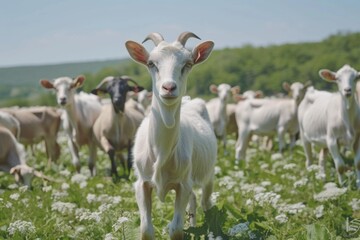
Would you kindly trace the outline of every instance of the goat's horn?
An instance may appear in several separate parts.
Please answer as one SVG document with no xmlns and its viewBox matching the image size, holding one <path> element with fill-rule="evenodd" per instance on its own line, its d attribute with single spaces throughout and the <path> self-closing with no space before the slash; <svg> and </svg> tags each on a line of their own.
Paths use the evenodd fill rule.
<svg viewBox="0 0 360 240">
<path fill-rule="evenodd" d="M 154 32 L 156 33 L 151 33 L 146 37 L 142 43 L 146 42 L 148 40 L 152 40 L 155 44 L 156 47 L 160 42 L 164 41 L 164 39 L 162 35 L 158 33 Z"/>
<path fill-rule="evenodd" d="M 185 46 L 187 40 L 191 37 L 197 38 L 197 39 L 201 40 L 198 36 L 191 32 L 184 32 L 180 34 L 177 40 L 179 42 L 184 46 Z"/>
<path fill-rule="evenodd" d="M 125 75 L 121 76 L 121 79 L 126 80 L 132 82 L 137 86 L 138 86 L 138 83 L 130 77 Z"/>
</svg>

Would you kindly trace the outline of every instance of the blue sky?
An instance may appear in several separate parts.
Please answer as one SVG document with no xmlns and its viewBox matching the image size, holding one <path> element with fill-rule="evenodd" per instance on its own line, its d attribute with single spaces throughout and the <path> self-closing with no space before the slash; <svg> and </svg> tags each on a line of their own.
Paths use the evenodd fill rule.
<svg viewBox="0 0 360 240">
<path fill-rule="evenodd" d="M 227 47 L 240 47 L 247 43 L 256 46 L 266 46 L 270 44 L 275 44 L 320 41 L 332 34 L 343 32 L 360 32 L 360 22 L 359 17 L 360 1 L 354 0 L 228 0 L 219 1 L 209 0 L 184 0 L 180 1 L 168 0 L 133 0 L 129 1 L 113 0 L 10 0 L 1 2 L 0 15 L 0 67 L 26 65 L 35 65 L 124 58 L 129 57 L 124 45 L 127 40 L 142 41 L 149 32 L 160 32 L 167 41 L 173 41 L 182 31 L 192 31 L 204 40 L 214 40 L 216 49 L 221 49 Z M 189 40 L 189 47 L 198 44 L 198 40 Z M 146 42 L 146 47 L 150 50 L 152 46 Z"/>
</svg>

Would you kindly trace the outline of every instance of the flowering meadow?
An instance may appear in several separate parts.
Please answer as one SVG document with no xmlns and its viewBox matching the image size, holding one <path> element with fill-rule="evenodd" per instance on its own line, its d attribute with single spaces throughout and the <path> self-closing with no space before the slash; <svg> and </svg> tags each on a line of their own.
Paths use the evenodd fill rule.
<svg viewBox="0 0 360 240">
<path fill-rule="evenodd" d="M 348 239 L 360 238 L 360 191 L 355 189 L 355 176 L 353 171 L 346 172 L 347 180 L 345 186 L 338 186 L 336 173 L 331 158 L 327 159 L 325 181 L 316 164 L 306 169 L 303 148 L 298 144 L 291 153 L 288 149 L 282 154 L 277 153 L 276 147 L 270 151 L 262 149 L 257 142 L 252 142 L 247 152 L 247 160 L 236 166 L 234 157 L 235 137 L 233 134 L 228 141 L 228 154 L 224 154 L 220 143 L 215 179 L 214 192 L 212 196 L 214 207 L 205 213 L 201 209 L 199 200 L 201 192 L 196 190 L 198 205 L 197 227 L 189 227 L 188 220 L 185 224 L 186 239 Z M 54 180 L 49 182 L 38 178 L 34 178 L 32 190 L 17 184 L 9 173 L 0 173 L 0 239 L 135 239 L 139 239 L 138 229 L 140 221 L 132 183 L 136 180 L 132 173 L 129 180 L 121 179 L 115 182 L 109 177 L 110 163 L 109 156 L 98 150 L 97 176 L 91 177 L 86 165 L 87 151 L 85 147 L 81 149 L 82 168 L 80 174 L 75 173 L 65 139 L 61 136 L 62 154 L 57 163 L 48 167 L 43 144 L 35 146 L 35 156 L 28 152 L 29 164 Z M 153 193 L 153 209 L 152 216 L 157 239 L 168 239 L 167 225 L 172 220 L 175 192 L 169 192 L 163 204 Z M 347 164 L 353 169 L 352 153 L 345 153 Z M 120 174 L 122 168 L 118 167 Z"/>
</svg>

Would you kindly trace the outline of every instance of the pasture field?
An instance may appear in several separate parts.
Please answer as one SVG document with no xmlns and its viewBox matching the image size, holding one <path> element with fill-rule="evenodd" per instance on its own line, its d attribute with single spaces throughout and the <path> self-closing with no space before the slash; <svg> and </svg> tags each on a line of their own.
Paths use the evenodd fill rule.
<svg viewBox="0 0 360 240">
<path fill-rule="evenodd" d="M 252 143 L 248 151 L 247 161 L 235 166 L 234 152 L 235 136 L 230 136 L 228 152 L 225 156 L 219 143 L 219 149 L 213 197 L 214 207 L 204 214 L 200 206 L 200 191 L 196 190 L 198 205 L 197 228 L 190 228 L 187 221 L 185 225 L 187 239 L 355 239 L 360 237 L 360 193 L 355 188 L 355 176 L 353 171 L 346 172 L 347 182 L 345 187 L 336 186 L 337 179 L 332 160 L 327 158 L 327 174 L 325 182 L 321 180 L 317 164 L 306 170 L 302 146 L 297 145 L 291 154 L 287 149 L 283 155 L 277 154 L 277 150 L 266 151 L 258 147 L 257 143 Z M 97 176 L 91 179 L 86 163 L 87 151 L 85 147 L 81 149 L 82 169 L 81 174 L 75 174 L 64 137 L 60 137 L 62 149 L 61 157 L 57 164 L 47 167 L 47 162 L 42 144 L 37 145 L 35 156 L 28 153 L 29 164 L 56 180 L 49 183 L 38 178 L 33 181 L 33 189 L 29 190 L 22 186 L 16 186 L 13 176 L 0 172 L 0 239 L 107 239 L 139 239 L 138 229 L 140 221 L 132 184 L 135 178 L 131 176 L 129 182 L 123 179 L 115 184 L 109 176 L 110 160 L 102 151 L 98 150 Z M 175 193 L 170 192 L 163 204 L 153 193 L 153 209 L 152 216 L 157 239 L 168 239 L 167 225 L 172 218 Z M 352 155 L 348 153 L 346 160 L 353 170 Z"/>
</svg>

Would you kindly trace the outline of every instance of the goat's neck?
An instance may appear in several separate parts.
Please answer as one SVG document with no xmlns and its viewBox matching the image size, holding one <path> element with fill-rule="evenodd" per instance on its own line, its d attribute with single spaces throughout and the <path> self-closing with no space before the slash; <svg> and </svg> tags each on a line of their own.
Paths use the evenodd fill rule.
<svg viewBox="0 0 360 240">
<path fill-rule="evenodd" d="M 226 104 L 227 104 L 226 100 L 219 98 L 219 103 L 218 108 L 217 110 L 219 115 L 217 116 L 226 116 Z"/>
<path fill-rule="evenodd" d="M 68 116 L 68 119 L 73 129 L 75 129 L 76 133 L 78 131 L 77 120 L 78 118 L 76 108 L 75 101 L 72 97 L 72 99 L 69 99 L 69 104 L 65 107 L 65 111 Z"/>
<path fill-rule="evenodd" d="M 149 115 L 149 128 L 152 146 L 153 149 L 162 155 L 164 155 L 160 158 L 166 159 L 172 152 L 179 139 L 180 125 L 180 113 L 181 103 L 177 103 L 171 106 L 167 106 L 161 103 L 156 100 L 153 100 L 152 103 L 151 111 Z M 158 160 L 164 160 L 160 159 Z"/>
<path fill-rule="evenodd" d="M 342 95 L 340 95 L 342 104 L 340 105 L 341 107 L 341 111 L 344 121 L 343 121 L 345 125 L 347 130 L 347 134 L 350 135 L 354 134 L 354 123 L 356 119 L 357 111 L 357 107 L 356 100 L 357 102 L 356 95 L 355 95 L 349 98 L 347 98 Z"/>
</svg>

